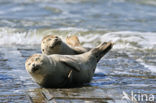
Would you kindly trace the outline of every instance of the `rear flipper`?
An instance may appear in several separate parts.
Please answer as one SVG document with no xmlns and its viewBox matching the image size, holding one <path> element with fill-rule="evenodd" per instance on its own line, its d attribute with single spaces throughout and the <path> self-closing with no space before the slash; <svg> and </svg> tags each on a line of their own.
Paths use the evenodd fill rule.
<svg viewBox="0 0 156 103">
<path fill-rule="evenodd" d="M 101 44 L 95 48 L 91 50 L 92 54 L 96 57 L 97 61 L 98 62 L 104 55 L 110 51 L 113 46 L 113 43 L 111 42 L 105 42 Z"/>
<path fill-rule="evenodd" d="M 67 44 L 73 47 L 76 47 L 79 46 L 77 47 L 81 46 L 79 39 L 76 35 L 71 35 L 73 36 L 67 36 L 66 41 Z"/>
<path fill-rule="evenodd" d="M 72 48 L 73 48 L 75 54 L 81 54 L 89 51 L 90 49 L 91 51 L 91 48 L 87 48 L 83 47 L 80 43 L 80 41 L 78 37 L 79 36 L 73 35 L 71 36 L 67 36 L 66 41 L 67 44 Z"/>
</svg>

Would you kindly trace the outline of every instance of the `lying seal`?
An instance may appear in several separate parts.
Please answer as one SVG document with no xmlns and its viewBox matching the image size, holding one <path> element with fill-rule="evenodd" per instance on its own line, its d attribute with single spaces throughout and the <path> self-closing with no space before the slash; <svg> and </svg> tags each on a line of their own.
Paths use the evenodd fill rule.
<svg viewBox="0 0 156 103">
<path fill-rule="evenodd" d="M 85 53 L 77 55 L 60 55 L 56 54 L 50 55 L 39 54 L 35 54 L 28 58 L 25 64 L 26 69 L 30 74 L 32 77 L 40 86 L 54 88 L 69 87 L 73 85 L 81 84 L 90 82 L 94 74 L 95 69 L 98 62 L 112 47 L 112 43 L 110 42 L 106 43 L 104 43 L 93 49 Z"/>
<path fill-rule="evenodd" d="M 41 49 L 42 53 L 47 55 L 54 54 L 70 55 L 80 54 L 88 51 L 85 50 L 87 49 L 83 49 L 75 48 L 66 44 L 66 43 L 61 40 L 62 39 L 57 36 L 53 35 L 47 35 L 49 36 L 45 36 L 42 40 L 41 45 Z"/>
</svg>

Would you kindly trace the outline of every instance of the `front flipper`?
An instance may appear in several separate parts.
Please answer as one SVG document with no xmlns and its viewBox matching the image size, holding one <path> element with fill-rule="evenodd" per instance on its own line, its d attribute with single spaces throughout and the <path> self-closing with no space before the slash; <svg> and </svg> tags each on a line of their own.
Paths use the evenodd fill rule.
<svg viewBox="0 0 156 103">
<path fill-rule="evenodd" d="M 60 62 L 64 64 L 70 68 L 78 72 L 80 72 L 81 66 L 80 68 L 80 64 L 77 63 L 79 62 L 75 60 L 72 58 L 68 57 L 64 56 L 66 57 L 61 57 L 60 60 Z"/>
<path fill-rule="evenodd" d="M 75 54 L 81 54 L 87 52 L 87 50 L 85 48 L 81 47 L 79 47 L 75 48 L 77 47 L 73 48 Z"/>
</svg>

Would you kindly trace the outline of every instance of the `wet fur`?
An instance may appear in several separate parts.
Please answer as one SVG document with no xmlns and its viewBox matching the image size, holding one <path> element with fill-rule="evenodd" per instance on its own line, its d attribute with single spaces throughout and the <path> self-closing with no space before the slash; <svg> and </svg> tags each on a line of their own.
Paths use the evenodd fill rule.
<svg viewBox="0 0 156 103">
<path fill-rule="evenodd" d="M 88 51 L 88 50 L 77 47 L 74 47 L 70 46 L 61 40 L 62 39 L 57 36 L 53 35 L 47 35 L 49 36 L 45 36 L 42 40 L 41 47 L 42 54 L 50 55 L 53 54 L 58 54 L 67 55 L 71 55 L 80 54 Z M 52 48 L 52 44 L 53 45 L 55 46 L 53 46 Z M 58 43 L 55 42 L 60 42 Z M 57 44 L 55 45 L 54 44 Z"/>
</svg>

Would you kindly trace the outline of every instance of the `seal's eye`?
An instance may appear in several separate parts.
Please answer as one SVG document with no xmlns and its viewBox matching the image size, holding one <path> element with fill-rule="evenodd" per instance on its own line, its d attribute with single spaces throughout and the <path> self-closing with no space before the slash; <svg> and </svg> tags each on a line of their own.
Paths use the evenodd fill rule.
<svg viewBox="0 0 156 103">
<path fill-rule="evenodd" d="M 58 39 L 58 36 L 54 37 Z"/>
<path fill-rule="evenodd" d="M 46 41 L 50 41 L 52 39 L 50 38 Z"/>
<path fill-rule="evenodd" d="M 36 58 L 35 61 L 38 61 L 39 59 L 40 58 Z"/>
</svg>

